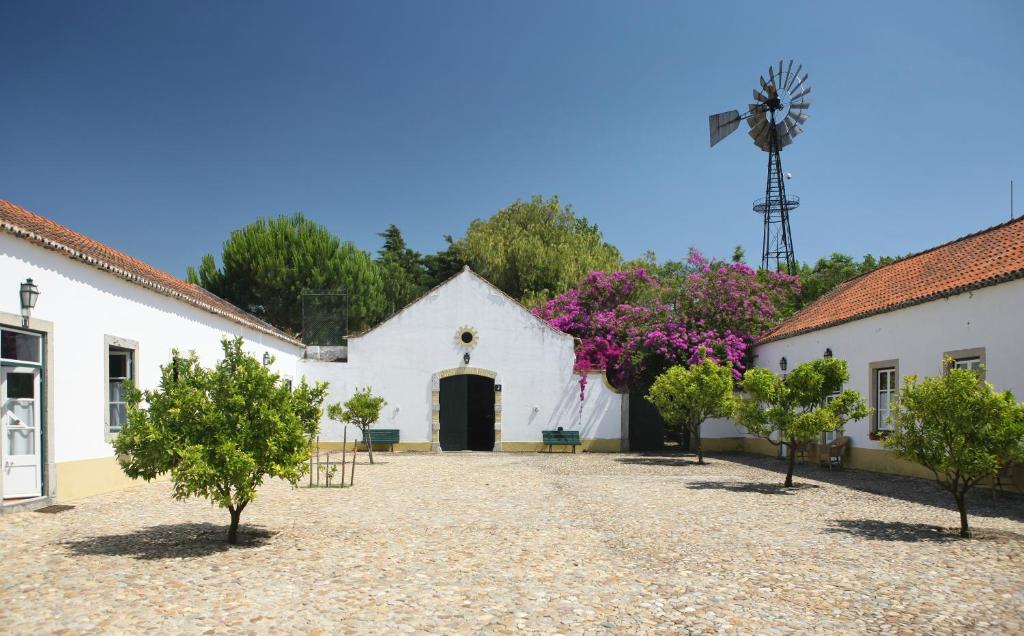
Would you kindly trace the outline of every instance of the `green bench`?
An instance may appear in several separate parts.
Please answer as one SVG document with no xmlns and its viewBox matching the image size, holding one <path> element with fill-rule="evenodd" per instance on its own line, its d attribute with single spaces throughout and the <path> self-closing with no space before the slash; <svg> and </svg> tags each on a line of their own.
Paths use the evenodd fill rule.
<svg viewBox="0 0 1024 636">
<path fill-rule="evenodd" d="M 558 445 L 563 446 L 567 445 L 572 447 L 572 452 L 575 453 L 576 446 L 580 445 L 580 440 L 579 431 L 566 431 L 560 427 L 556 430 L 542 430 L 543 444 L 548 447 L 548 452 L 551 452 L 553 446 Z"/>
<path fill-rule="evenodd" d="M 399 429 L 367 429 L 367 439 L 363 441 L 364 446 L 371 444 L 375 446 L 379 446 L 386 445 L 390 446 L 390 451 L 394 453 L 394 445 L 400 442 L 400 433 Z"/>
</svg>

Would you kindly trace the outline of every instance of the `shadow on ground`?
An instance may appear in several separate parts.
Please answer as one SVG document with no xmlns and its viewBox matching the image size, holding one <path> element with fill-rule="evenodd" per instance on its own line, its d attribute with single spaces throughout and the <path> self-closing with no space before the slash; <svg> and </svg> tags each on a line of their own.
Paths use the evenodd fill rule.
<svg viewBox="0 0 1024 636">
<path fill-rule="evenodd" d="M 957 513 L 952 496 L 931 480 L 852 469 L 846 469 L 831 471 L 813 464 L 797 464 L 793 479 L 798 486 L 802 480 L 812 480 L 938 508 Z M 967 502 L 968 514 L 972 517 L 986 517 L 1003 518 L 1024 522 L 1024 495 L 1006 492 L 996 492 L 990 489 L 980 487 L 969 492 Z M 785 461 L 769 457 L 745 453 L 705 453 L 706 457 L 738 463 L 759 468 L 779 474 L 781 479 L 788 469 Z"/>
<path fill-rule="evenodd" d="M 686 482 L 686 488 L 701 490 L 723 490 L 731 492 L 751 492 L 763 494 L 788 495 L 794 495 L 798 490 L 821 487 L 813 484 L 797 484 L 792 487 L 786 487 L 781 484 L 760 482 L 717 481 Z"/>
<path fill-rule="evenodd" d="M 623 464 L 638 465 L 661 466 L 700 466 L 696 459 L 696 455 L 688 456 L 672 454 L 673 455 L 644 455 L 618 458 L 617 461 Z"/>
<path fill-rule="evenodd" d="M 888 541 L 915 542 L 949 542 L 959 540 L 958 530 L 931 525 L 899 522 L 890 522 L 868 519 L 858 519 L 856 520 L 832 520 L 825 531 L 834 534 L 845 534 L 870 539 Z"/>
<path fill-rule="evenodd" d="M 233 546 L 226 542 L 227 524 L 221 525 L 209 523 L 181 523 L 152 526 L 123 534 L 103 535 L 62 542 L 69 551 L 77 555 L 127 556 L 142 560 L 152 560 L 200 557 L 232 549 L 242 549 L 258 547 L 266 544 L 276 533 L 260 527 L 241 525 L 238 534 L 239 543 Z"/>
</svg>

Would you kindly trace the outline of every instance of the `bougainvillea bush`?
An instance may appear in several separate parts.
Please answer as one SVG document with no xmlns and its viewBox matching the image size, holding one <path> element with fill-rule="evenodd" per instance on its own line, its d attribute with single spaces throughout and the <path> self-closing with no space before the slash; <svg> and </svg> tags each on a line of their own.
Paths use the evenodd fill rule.
<svg viewBox="0 0 1024 636">
<path fill-rule="evenodd" d="M 646 387 L 654 377 L 670 366 L 695 364 L 706 358 L 720 364 L 730 363 L 738 380 L 747 366 L 748 350 L 756 337 L 778 321 L 781 307 L 788 306 L 799 289 L 797 278 L 779 273 L 757 272 L 745 264 L 710 261 L 696 251 L 691 251 L 685 275 L 666 282 L 658 281 L 643 267 L 614 272 L 592 272 L 577 286 L 556 297 L 533 311 L 553 326 L 578 338 L 576 369 L 582 373 L 602 369 L 615 386 L 635 388 Z"/>
</svg>

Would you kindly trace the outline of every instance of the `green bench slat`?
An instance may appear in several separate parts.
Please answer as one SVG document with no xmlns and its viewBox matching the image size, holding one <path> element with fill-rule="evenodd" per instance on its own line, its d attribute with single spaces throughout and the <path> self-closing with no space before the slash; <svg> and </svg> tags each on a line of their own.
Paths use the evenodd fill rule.
<svg viewBox="0 0 1024 636">
<path fill-rule="evenodd" d="M 391 445 L 399 443 L 400 437 L 400 431 L 397 429 L 369 429 L 367 437 L 371 443 L 377 445 L 383 445 L 384 444 Z"/>
<path fill-rule="evenodd" d="M 542 431 L 543 441 L 544 445 L 580 445 L 579 431 Z"/>
</svg>

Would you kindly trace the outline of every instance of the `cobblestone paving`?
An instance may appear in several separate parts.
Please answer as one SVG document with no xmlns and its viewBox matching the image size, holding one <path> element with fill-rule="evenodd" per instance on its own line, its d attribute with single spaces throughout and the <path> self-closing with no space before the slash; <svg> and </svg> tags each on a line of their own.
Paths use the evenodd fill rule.
<svg viewBox="0 0 1024 636">
<path fill-rule="evenodd" d="M 831 474 L 816 467 L 801 467 L 796 489 L 783 490 L 777 461 L 741 455 L 712 456 L 703 468 L 677 457 L 580 454 L 393 454 L 357 469 L 355 489 L 298 491 L 282 483 L 268 484 L 243 515 L 244 546 L 229 548 L 223 541 L 227 513 L 201 501 L 174 502 L 165 483 L 79 501 L 73 510 L 55 514 L 21 513 L 0 518 L 0 631 L 19 633 L 271 633 L 503 633 L 512 631 L 578 633 L 1023 633 L 1024 623 L 1024 502 L 975 492 L 972 522 L 985 538 L 965 541 L 935 526 L 954 526 L 958 519 L 942 492 L 929 482 L 850 471 Z"/>
</svg>

